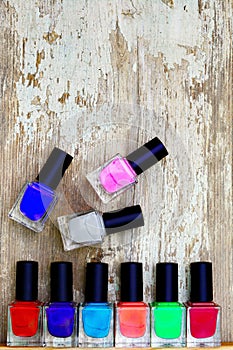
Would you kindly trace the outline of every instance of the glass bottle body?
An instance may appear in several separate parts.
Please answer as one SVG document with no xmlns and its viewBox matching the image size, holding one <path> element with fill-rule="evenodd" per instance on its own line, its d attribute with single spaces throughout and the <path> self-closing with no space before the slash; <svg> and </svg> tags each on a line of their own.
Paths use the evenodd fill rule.
<svg viewBox="0 0 233 350">
<path fill-rule="evenodd" d="M 150 312 L 148 304 L 141 302 L 119 302 L 116 304 L 115 323 L 116 330 L 115 333 L 115 347 L 148 347 L 150 344 Z"/>
<path fill-rule="evenodd" d="M 43 324 L 44 328 L 43 337 L 43 342 L 45 346 L 50 347 L 73 347 L 77 346 L 77 307 L 76 303 L 72 302 L 51 302 L 44 305 L 43 310 L 43 316 L 44 320 Z"/>
<path fill-rule="evenodd" d="M 113 311 L 113 304 L 109 303 L 84 303 L 80 305 L 79 320 L 79 347 L 112 347 L 114 346 Z"/>
<path fill-rule="evenodd" d="M 90 211 L 83 213 L 77 213 L 60 217 L 57 219 L 64 247 L 66 251 L 85 246 L 90 245 L 94 245 L 102 242 L 106 232 L 104 224 L 103 219 L 100 213 L 95 211 Z"/>
<path fill-rule="evenodd" d="M 189 302 L 185 304 L 187 308 L 187 347 L 216 347 L 221 345 L 220 320 L 220 315 L 221 311 L 220 306 L 212 302 Z"/>
<path fill-rule="evenodd" d="M 9 213 L 9 217 L 14 220 L 18 222 L 28 228 L 36 232 L 40 232 L 42 231 L 47 220 L 57 201 L 57 196 L 54 190 L 53 191 L 50 187 L 38 182 L 37 180 L 33 182 L 28 182 L 24 185 L 19 194 L 17 198 L 15 203 Z"/>
<path fill-rule="evenodd" d="M 15 301 L 8 306 L 8 317 L 7 340 L 7 346 L 42 346 L 42 306 L 41 302 L 37 301 Z"/>
<path fill-rule="evenodd" d="M 117 154 L 102 166 L 87 175 L 86 177 L 100 198 L 104 203 L 107 203 L 118 195 L 126 190 L 137 182 L 137 175 L 127 159 L 123 157 L 119 154 Z"/>
<path fill-rule="evenodd" d="M 154 302 L 150 304 L 151 308 L 151 347 L 184 347 L 186 344 L 186 309 L 184 305 L 178 302 Z"/>
</svg>

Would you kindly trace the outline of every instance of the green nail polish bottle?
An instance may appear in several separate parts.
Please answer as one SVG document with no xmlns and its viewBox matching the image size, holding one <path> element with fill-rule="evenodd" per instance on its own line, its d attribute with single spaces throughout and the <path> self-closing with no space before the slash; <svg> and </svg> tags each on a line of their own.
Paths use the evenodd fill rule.
<svg viewBox="0 0 233 350">
<path fill-rule="evenodd" d="M 156 266 L 156 301 L 150 304 L 151 310 L 151 347 L 184 347 L 186 344 L 186 309 L 184 305 L 178 302 L 178 263 L 158 263 Z"/>
</svg>

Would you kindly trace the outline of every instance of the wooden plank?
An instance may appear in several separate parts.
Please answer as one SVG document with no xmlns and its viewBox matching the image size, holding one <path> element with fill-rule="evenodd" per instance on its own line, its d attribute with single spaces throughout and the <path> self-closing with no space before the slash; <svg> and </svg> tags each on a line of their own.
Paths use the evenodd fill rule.
<svg viewBox="0 0 233 350">
<path fill-rule="evenodd" d="M 155 263 L 161 261 L 178 261 L 180 269 L 180 301 L 188 299 L 188 264 L 200 259 L 212 260 L 214 269 L 214 298 L 222 307 L 222 335 L 224 341 L 232 341 L 233 308 L 232 281 L 232 56 L 232 1 L 146 1 L 78 1 L 31 1 L 10 0 L 0 2 L 0 112 L 1 117 L 0 198 L 0 248 L 0 292 L 0 342 L 6 339 L 6 306 L 14 297 L 16 260 L 33 259 L 40 262 L 39 295 L 41 300 L 49 300 L 49 265 L 51 261 L 62 260 L 72 261 L 74 265 L 74 299 L 79 302 L 83 300 L 85 263 L 94 260 L 108 262 L 110 271 L 109 297 L 112 301 L 119 297 L 119 266 L 122 261 L 142 261 L 144 265 L 144 287 L 145 301 L 155 299 Z M 8 219 L 8 213 L 23 183 L 34 178 L 54 146 L 58 146 L 76 156 L 59 189 L 61 199 L 44 231 L 38 235 Z M 170 150 L 168 157 L 141 176 L 136 187 L 108 205 L 101 204 L 85 180 L 85 174 L 119 151 L 124 155 L 154 136 L 159 136 Z M 68 252 L 64 252 L 56 221 L 58 215 L 94 208 L 98 210 L 110 210 L 140 202 L 145 216 L 145 227 L 109 236 L 101 246 L 84 248 Z"/>
<path fill-rule="evenodd" d="M 226 350 L 230 350 L 233 349 L 233 343 L 225 343 L 220 347 L 216 347 L 216 349 Z M 9 349 L 9 347 L 4 346 L 0 346 L 0 349 L 4 350 L 5 349 Z M 42 348 L 40 347 L 32 347 L 31 349 L 37 350 L 37 349 L 39 350 Z M 100 349 L 104 349 L 108 350 L 111 349 L 111 350 L 116 348 L 97 348 Z M 199 350 L 204 348 L 200 348 L 196 347 L 197 348 L 191 348 L 194 350 Z M 25 347 L 17 347 L 18 350 L 25 349 Z M 50 350 L 55 348 L 46 347 L 46 349 Z M 154 348 L 152 348 L 143 348 L 146 350 L 150 350 Z M 183 348 L 175 348 L 178 349 L 189 349 L 187 348 L 181 347 Z M 82 348 L 85 349 L 97 349 L 95 348 Z M 120 348 L 123 350 L 130 349 L 128 348 Z M 141 348 L 133 348 L 136 350 L 143 349 Z M 166 348 L 159 348 L 162 350 L 168 349 Z M 77 348 L 68 348 L 72 350 L 75 349 Z M 27 349 L 29 349 L 31 348 L 27 347 Z"/>
</svg>

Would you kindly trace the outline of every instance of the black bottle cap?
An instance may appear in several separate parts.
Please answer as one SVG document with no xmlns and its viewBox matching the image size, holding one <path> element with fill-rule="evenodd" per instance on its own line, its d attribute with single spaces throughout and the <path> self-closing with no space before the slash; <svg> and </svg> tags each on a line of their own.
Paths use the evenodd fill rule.
<svg viewBox="0 0 233 350">
<path fill-rule="evenodd" d="M 36 301 L 38 297 L 38 262 L 34 261 L 18 261 L 16 265 L 16 300 L 21 301 Z"/>
<path fill-rule="evenodd" d="M 126 158 L 136 173 L 138 175 L 139 175 L 146 170 L 166 156 L 168 155 L 167 149 L 165 147 L 161 141 L 156 137 L 151 140 L 133 152 L 129 154 Z"/>
<path fill-rule="evenodd" d="M 159 302 L 177 302 L 178 300 L 178 264 L 176 263 L 169 263 L 166 262 L 162 263 L 157 263 L 156 266 L 156 301 Z"/>
<path fill-rule="evenodd" d="M 126 263 L 121 263 L 121 301 L 128 302 L 138 302 L 143 301 L 143 278 L 142 263 L 136 262 L 124 262 Z"/>
<path fill-rule="evenodd" d="M 213 300 L 213 290 L 212 269 L 212 263 L 210 262 L 194 262 L 190 264 L 191 285 L 190 298 L 191 303 L 192 302 L 209 302 Z"/>
<path fill-rule="evenodd" d="M 55 147 L 44 165 L 41 170 L 36 179 L 38 181 L 52 188 L 52 189 L 56 189 L 65 172 L 69 166 L 73 158 L 72 156 L 60 149 Z"/>
<path fill-rule="evenodd" d="M 50 286 L 51 296 L 50 300 L 53 302 L 69 302 L 73 300 L 73 282 L 72 263 L 70 262 L 66 262 L 60 261 L 62 262 L 52 262 L 50 268 Z"/>
<path fill-rule="evenodd" d="M 142 212 L 140 205 L 134 205 L 136 206 L 127 207 L 123 208 L 123 209 L 110 212 L 103 213 L 102 218 L 103 216 L 104 225 L 106 229 L 107 234 L 109 234 L 122 231 L 129 229 L 136 228 L 142 226 L 144 226 L 144 220 Z"/>
<path fill-rule="evenodd" d="M 107 302 L 108 292 L 108 264 L 99 262 L 90 262 L 92 263 L 87 263 L 86 268 L 86 277 L 85 298 L 85 302 L 95 302 L 99 303 L 103 302 L 103 303 Z"/>
</svg>

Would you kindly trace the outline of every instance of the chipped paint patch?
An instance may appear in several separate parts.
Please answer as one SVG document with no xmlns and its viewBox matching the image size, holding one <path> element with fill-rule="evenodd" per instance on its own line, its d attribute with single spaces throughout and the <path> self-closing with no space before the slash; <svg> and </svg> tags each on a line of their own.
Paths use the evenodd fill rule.
<svg viewBox="0 0 233 350">
<path fill-rule="evenodd" d="M 64 92 L 60 98 L 58 98 L 58 100 L 61 104 L 65 104 L 68 99 L 69 99 L 70 95 L 68 92 Z"/>
<path fill-rule="evenodd" d="M 51 45 L 55 43 L 57 40 L 62 38 L 62 35 L 57 34 L 55 31 L 51 31 L 53 32 L 44 33 L 43 38 L 43 39 Z"/>
<path fill-rule="evenodd" d="M 161 0 L 163 3 L 171 8 L 175 7 L 174 6 L 174 1 L 172 0 Z"/>
<path fill-rule="evenodd" d="M 118 52 L 118 69 L 138 47 L 138 41 L 142 37 L 145 44 L 149 42 L 146 54 L 157 58 L 162 55 L 167 72 L 177 65 L 181 66 L 187 61 L 188 78 L 191 86 L 194 78 L 202 84 L 208 77 L 205 69 L 207 58 L 204 52 L 213 26 L 213 8 L 204 7 L 205 15 L 205 20 L 209 30 L 207 34 L 203 33 L 204 28 L 200 16 L 200 3 L 183 1 L 177 2 L 169 0 L 151 2 L 147 6 L 136 1 L 122 7 L 118 3 L 115 9 L 106 2 L 106 6 L 101 6 L 98 24 L 94 19 L 94 13 L 99 13 L 99 2 L 95 1 L 79 4 L 64 0 L 61 6 L 55 6 L 52 20 L 49 14 L 49 9 L 40 2 L 38 6 L 31 0 L 22 3 L 10 0 L 10 2 L 17 12 L 25 15 L 17 17 L 16 30 L 19 36 L 21 67 L 21 79 L 16 84 L 17 93 L 19 104 L 19 117 L 16 122 L 20 122 L 28 135 L 28 142 L 34 138 L 34 130 L 29 127 L 27 115 L 30 114 L 34 121 L 40 118 L 40 113 L 36 114 L 34 109 L 36 105 L 29 103 L 39 96 L 41 103 L 41 112 L 46 112 L 43 105 L 47 105 L 47 110 L 54 113 L 61 123 L 64 122 L 64 113 L 69 113 L 79 118 L 79 108 L 91 108 L 102 100 L 99 92 L 101 77 L 108 76 L 107 84 L 111 83 L 115 78 L 112 70 L 113 58 L 116 52 L 112 52 L 111 42 L 114 32 L 119 31 L 118 39 L 123 38 L 124 46 L 119 43 L 118 48 L 122 47 L 125 51 Z M 135 75 L 141 67 L 134 61 L 128 69 Z M 66 90 L 67 79 L 70 81 L 70 90 Z M 151 34 L 152 28 L 155 34 L 152 41 Z M 108 97 L 111 101 L 114 97 L 111 93 Z M 38 102 L 35 109 L 39 110 L 40 106 Z M 16 138 L 18 128 L 16 124 L 15 133 Z M 45 96 L 49 89 L 50 95 Z M 196 82 L 192 91 L 197 87 Z M 69 17 L 69 25 L 66 24 Z"/>
</svg>

